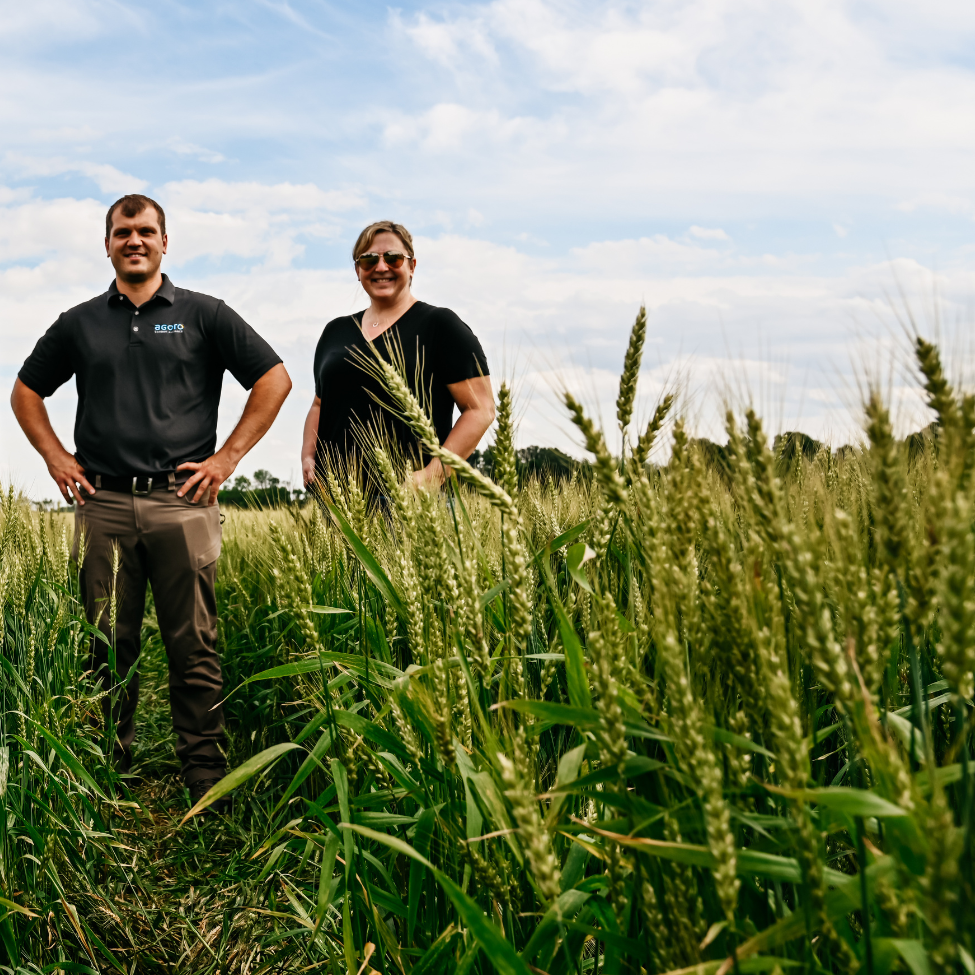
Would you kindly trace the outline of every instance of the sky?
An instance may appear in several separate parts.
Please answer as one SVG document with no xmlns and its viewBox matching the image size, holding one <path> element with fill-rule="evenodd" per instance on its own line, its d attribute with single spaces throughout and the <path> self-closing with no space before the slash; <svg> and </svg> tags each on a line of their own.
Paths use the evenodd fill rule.
<svg viewBox="0 0 975 975">
<path fill-rule="evenodd" d="M 584 453 L 557 399 L 569 387 L 602 419 L 611 443 L 618 443 L 613 403 L 630 327 L 642 302 L 648 309 L 648 334 L 636 414 L 644 422 L 662 393 L 675 389 L 693 432 L 719 439 L 725 406 L 757 405 L 770 431 L 799 429 L 837 445 L 857 438 L 861 390 L 877 382 L 892 399 L 903 431 L 925 421 L 908 355 L 910 328 L 939 339 L 958 378 L 967 376 L 975 279 L 975 5 L 952 1 L 669 0 L 623 3 L 534 0 L 383 5 L 278 0 L 134 5 L 105 0 L 0 1 L 0 383 L 8 390 L 34 343 L 60 312 L 105 290 L 113 276 L 103 248 L 105 209 L 124 192 L 145 192 L 166 207 L 170 248 L 163 267 L 177 285 L 222 297 L 275 346 L 294 380 L 294 390 L 272 429 L 237 470 L 248 475 L 259 466 L 297 484 L 302 422 L 315 393 L 310 359 L 325 322 L 366 306 L 351 266 L 350 247 L 366 222 L 392 218 L 411 229 L 417 247 L 416 296 L 455 310 L 482 340 L 495 382 L 507 377 L 517 396 L 519 442 Z M 0 407 L 0 478 L 40 500 L 57 490 L 12 417 L 5 392 Z M 76 396 L 71 382 L 47 401 L 55 429 L 70 449 Z M 219 433 L 229 433 L 247 394 L 226 377 Z"/>
</svg>

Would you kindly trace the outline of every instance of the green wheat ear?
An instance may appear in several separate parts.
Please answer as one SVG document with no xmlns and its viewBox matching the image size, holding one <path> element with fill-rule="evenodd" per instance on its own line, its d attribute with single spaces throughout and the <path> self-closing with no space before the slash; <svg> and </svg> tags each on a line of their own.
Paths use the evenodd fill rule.
<svg viewBox="0 0 975 975">
<path fill-rule="evenodd" d="M 567 389 L 563 394 L 563 400 L 574 423 L 583 435 L 586 449 L 594 455 L 596 478 L 607 499 L 621 509 L 625 509 L 627 504 L 626 486 L 619 473 L 618 466 L 607 447 L 603 433 L 586 414 L 582 406 Z"/>
<path fill-rule="evenodd" d="M 642 469 L 646 463 L 657 436 L 674 402 L 674 396 L 668 392 L 656 407 L 653 415 L 645 431 L 639 438 L 633 450 L 633 461 L 636 469 Z"/>
<path fill-rule="evenodd" d="M 624 360 L 624 365 L 620 380 L 617 402 L 617 417 L 620 430 L 625 442 L 626 434 L 632 415 L 647 327 L 646 306 L 641 306 L 630 333 L 628 345 Z"/>
<path fill-rule="evenodd" d="M 514 445 L 513 410 L 511 391 L 506 381 L 502 381 L 498 395 L 497 418 L 497 430 L 494 447 L 494 466 L 493 479 L 513 498 L 517 497 L 518 487 L 517 462 Z"/>
<path fill-rule="evenodd" d="M 952 389 L 945 376 L 938 347 L 919 336 L 915 340 L 915 352 L 919 367 L 925 381 L 924 388 L 928 395 L 928 405 L 935 413 L 942 428 L 951 429 L 956 425 L 958 418 L 957 406 Z"/>
</svg>

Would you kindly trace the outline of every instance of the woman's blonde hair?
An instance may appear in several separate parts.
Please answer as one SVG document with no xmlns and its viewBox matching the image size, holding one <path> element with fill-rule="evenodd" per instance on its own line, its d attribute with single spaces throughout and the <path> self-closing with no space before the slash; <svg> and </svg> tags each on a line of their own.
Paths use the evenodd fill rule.
<svg viewBox="0 0 975 975">
<path fill-rule="evenodd" d="M 353 248 L 352 256 L 355 261 L 370 248 L 375 237 L 380 233 L 387 232 L 392 233 L 400 238 L 411 259 L 415 256 L 412 237 L 408 230 L 403 225 L 390 221 L 377 221 L 367 226 L 360 234 Z"/>
</svg>

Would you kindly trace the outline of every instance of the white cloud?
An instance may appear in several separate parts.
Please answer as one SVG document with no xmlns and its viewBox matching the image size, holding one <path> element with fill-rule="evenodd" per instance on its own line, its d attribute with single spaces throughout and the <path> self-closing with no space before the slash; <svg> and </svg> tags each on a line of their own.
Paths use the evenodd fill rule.
<svg viewBox="0 0 975 975">
<path fill-rule="evenodd" d="M 215 164 L 226 161 L 226 157 L 220 153 L 195 144 L 176 137 L 168 140 L 166 145 L 172 152 L 197 158 L 204 162 Z"/>
<path fill-rule="evenodd" d="M 929 48 L 905 57 L 903 25 L 916 25 L 918 16 L 908 5 L 851 7 L 841 0 L 809 5 L 798 0 L 758 0 L 745 6 L 714 0 L 632 5 L 567 3 L 550 0 L 499 0 L 457 8 L 436 19 L 428 13 L 392 20 L 419 53 L 454 71 L 456 92 L 438 92 L 435 105 L 396 115 L 385 127 L 389 145 L 414 145 L 426 155 L 444 151 L 467 154 L 468 175 L 480 173 L 479 161 L 506 160 L 506 189 L 522 199 L 563 199 L 567 194 L 592 205 L 633 206 L 635 211 L 669 215 L 719 202 L 779 213 L 774 200 L 805 201 L 826 194 L 888 198 L 888 206 L 909 198 L 936 173 L 941 192 L 950 197 L 970 197 L 975 134 L 969 107 L 975 99 L 975 75 L 954 56 L 937 57 L 941 50 L 966 46 L 950 34 L 953 16 L 971 24 L 961 5 L 941 4 L 925 29 Z M 543 92 L 579 96 L 544 98 Z"/>
<path fill-rule="evenodd" d="M 105 15 L 114 16 L 128 22 L 125 26 L 131 26 L 133 18 L 126 5 L 106 0 L 36 0 L 29 4 L 5 4 L 3 14 L 3 33 L 8 41 L 16 40 L 20 43 L 35 41 L 40 33 L 47 38 L 62 36 L 90 38 L 105 32 Z"/>
<path fill-rule="evenodd" d="M 595 242 L 581 248 L 574 249 L 573 254 L 593 272 L 599 271 L 614 277 L 623 269 L 630 273 L 643 273 L 643 269 L 652 268 L 655 275 L 692 271 L 699 271 L 704 268 L 736 267 L 745 259 L 729 251 L 717 251 L 713 248 L 670 238 L 662 234 L 635 239 Z M 728 240 L 727 236 L 716 239 L 712 232 L 704 239 Z"/>
<path fill-rule="evenodd" d="M 28 187 L 13 188 L 5 186 L 0 186 L 0 205 L 16 202 L 23 202 L 27 200 L 32 196 L 31 191 Z"/>
<path fill-rule="evenodd" d="M 26 190 L 15 191 L 0 186 L 0 222 L 0 262 L 16 261 L 20 263 L 51 255 L 62 255 L 67 258 L 85 254 L 89 250 L 101 251 L 104 235 L 105 207 L 99 202 L 91 199 L 81 200 L 70 198 L 47 200 L 32 199 Z"/>
<path fill-rule="evenodd" d="M 323 190 L 313 183 L 297 185 L 289 183 L 267 184 L 256 182 L 230 182 L 214 178 L 203 181 L 189 180 L 167 183 L 163 189 L 164 195 L 174 206 L 218 212 L 246 212 L 257 210 L 295 212 L 324 210 L 337 212 L 361 208 L 366 201 L 360 190 Z"/>
<path fill-rule="evenodd" d="M 898 203 L 895 208 L 906 213 L 911 213 L 920 209 L 930 209 L 954 215 L 960 215 L 975 217 L 975 201 L 969 196 L 953 195 L 935 191 L 928 191 L 912 198 Z"/>
<path fill-rule="evenodd" d="M 706 228 L 693 225 L 689 228 L 689 233 L 694 237 L 707 240 L 712 240 L 729 241 L 730 237 L 723 229 L 717 228 Z"/>
<path fill-rule="evenodd" d="M 690 78 L 694 59 L 701 45 L 713 35 L 707 19 L 695 15 L 692 3 L 684 19 L 697 21 L 697 31 L 692 43 L 674 27 L 671 10 L 654 19 L 653 8 L 647 7 L 637 15 L 628 17 L 613 6 L 593 7 L 577 6 L 573 7 L 537 0 L 499 0 L 488 7 L 487 23 L 501 36 L 527 48 L 545 73 L 552 88 L 590 94 L 594 92 L 631 93 L 641 91 L 649 78 L 665 78 L 672 82 Z"/>
<path fill-rule="evenodd" d="M 475 146 L 481 144 L 507 144 L 538 137 L 545 126 L 534 119 L 517 117 L 505 118 L 498 110 L 479 111 L 460 104 L 446 102 L 437 104 L 416 117 L 404 117 L 400 114 L 386 125 L 383 132 L 385 141 L 390 147 L 418 144 L 428 153 L 468 152 Z"/>
<path fill-rule="evenodd" d="M 65 143 L 92 142 L 103 134 L 89 125 L 71 126 L 66 125 L 54 128 L 33 128 L 27 132 L 27 140 L 31 142 L 50 143 Z"/>
<path fill-rule="evenodd" d="M 407 34 L 426 56 L 447 67 L 456 68 L 466 58 L 472 55 L 490 64 L 497 64 L 498 58 L 493 45 L 486 35 L 482 25 L 454 24 L 434 21 L 424 12 L 419 13 L 411 26 L 404 23 L 399 13 L 395 12 L 392 17 L 393 24 Z"/>
<path fill-rule="evenodd" d="M 0 86 L 26 95 L 0 105 L 6 141 L 22 147 L 38 139 L 38 118 L 50 132 L 63 131 L 63 158 L 86 126 L 105 162 L 146 177 L 125 152 L 135 129 L 144 159 L 165 131 L 191 174 L 196 158 L 232 170 L 216 158 L 232 155 L 237 180 L 276 172 L 294 184 L 327 182 L 338 172 L 395 195 L 404 189 L 416 213 L 447 209 L 458 223 L 471 206 L 501 225 L 495 215 L 507 208 L 531 218 L 535 235 L 549 236 L 539 225 L 560 220 L 569 206 L 587 224 L 645 221 L 626 233 L 653 232 L 655 220 L 720 226 L 733 233 L 736 220 L 849 211 L 847 199 L 880 211 L 934 186 L 948 198 L 971 200 L 975 135 L 969 108 L 975 98 L 975 75 L 962 55 L 971 48 L 972 17 L 962 3 L 933 2 L 922 16 L 912 3 L 776 0 L 618 3 L 614 0 L 500 0 L 388 13 L 389 59 L 375 70 L 382 97 L 363 85 L 334 98 L 328 59 L 303 60 L 296 49 L 308 36 L 286 4 L 265 5 L 229 23 L 223 45 L 197 67 L 184 61 L 163 87 L 137 82 L 120 92 L 106 70 L 60 58 L 42 67 L 11 52 L 0 72 Z M 110 31 L 119 18 L 114 4 L 90 0 L 76 5 L 93 31 Z M 160 32 L 162 49 L 178 28 L 147 10 L 137 16 Z M 161 183 L 179 169 L 180 160 L 160 153 L 150 162 Z M 23 14 L 40 46 L 49 5 L 45 14 Z M 350 57 L 367 43 L 344 21 Z M 261 50 L 261 67 L 249 71 L 245 43 Z M 393 149 L 400 186 L 384 186 Z M 101 186 L 129 184 L 121 175 L 101 173 Z M 376 36 L 375 10 L 361 15 Z"/>
<path fill-rule="evenodd" d="M 172 216 L 168 221 L 171 261 L 177 265 L 201 257 L 214 258 L 229 255 L 245 258 L 262 258 L 269 266 L 286 267 L 305 250 L 300 237 L 333 237 L 340 231 L 333 214 L 361 208 L 366 201 L 358 190 L 324 190 L 314 184 L 263 184 L 255 182 L 229 182 L 214 178 L 203 181 L 190 180 L 168 183 L 160 191 L 159 200 Z"/>
<path fill-rule="evenodd" d="M 31 157 L 8 151 L 4 158 L 5 166 L 25 178 L 47 177 L 76 172 L 92 180 L 102 192 L 112 194 L 122 194 L 141 191 L 147 188 L 148 183 L 109 164 L 85 160 L 69 159 L 62 157 Z"/>
</svg>

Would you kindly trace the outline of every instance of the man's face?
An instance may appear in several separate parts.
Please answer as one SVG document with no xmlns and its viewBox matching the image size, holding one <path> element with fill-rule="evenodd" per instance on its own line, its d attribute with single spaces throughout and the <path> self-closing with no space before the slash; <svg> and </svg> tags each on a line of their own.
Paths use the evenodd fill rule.
<svg viewBox="0 0 975 975">
<path fill-rule="evenodd" d="M 105 242 L 107 253 L 119 277 L 127 283 L 136 284 L 149 280 L 158 272 L 162 256 L 167 250 L 167 237 L 161 233 L 158 215 L 154 207 L 149 206 L 132 217 L 123 216 L 120 208 L 113 213 L 112 230 Z"/>
</svg>

